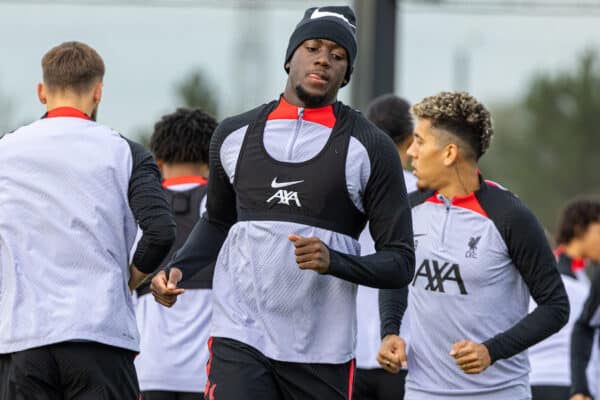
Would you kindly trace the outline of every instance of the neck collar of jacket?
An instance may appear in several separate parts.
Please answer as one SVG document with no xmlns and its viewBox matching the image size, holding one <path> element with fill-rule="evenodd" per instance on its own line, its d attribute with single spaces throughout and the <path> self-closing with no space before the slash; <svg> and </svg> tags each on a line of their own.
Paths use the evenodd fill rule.
<svg viewBox="0 0 600 400">
<path fill-rule="evenodd" d="M 306 121 L 320 124 L 332 128 L 334 127 L 336 120 L 333 104 L 316 108 L 305 108 L 296 106 L 289 103 L 282 95 L 279 100 L 279 102 L 273 111 L 268 116 L 267 120 L 297 120 L 301 118 Z"/>
<path fill-rule="evenodd" d="M 48 111 L 41 117 L 44 118 L 68 117 L 72 118 L 80 118 L 86 120 L 92 120 L 89 116 L 83 112 L 75 108 L 66 106 L 68 107 L 58 107 Z"/>
<path fill-rule="evenodd" d="M 186 184 L 195 184 L 201 186 L 205 185 L 209 182 L 204 177 L 200 176 L 180 176 L 178 177 L 167 178 L 162 181 L 163 188 L 168 188 L 172 186 Z"/>
</svg>

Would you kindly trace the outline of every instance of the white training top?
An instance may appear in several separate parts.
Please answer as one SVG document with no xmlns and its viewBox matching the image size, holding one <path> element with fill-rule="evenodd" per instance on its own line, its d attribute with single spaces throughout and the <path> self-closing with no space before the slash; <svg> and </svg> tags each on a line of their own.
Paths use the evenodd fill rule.
<svg viewBox="0 0 600 400">
<path fill-rule="evenodd" d="M 128 194 L 131 175 L 135 164 L 130 143 L 116 132 L 87 119 L 72 117 L 55 117 L 38 120 L 3 137 L 0 144 L 0 353 L 10 353 L 60 342 L 75 340 L 91 341 L 137 351 L 139 338 L 128 283 L 129 275 L 128 258 L 136 233 L 137 225 L 129 203 Z M 157 188 L 161 190 L 157 169 Z"/>
<path fill-rule="evenodd" d="M 138 298 L 135 307 L 138 327 L 140 331 L 140 355 L 134 360 L 141 391 L 203 392 L 207 382 L 206 365 L 209 358 L 208 343 L 210 322 L 212 313 L 212 291 L 208 289 L 186 289 L 184 295 L 178 297 L 176 304 L 168 309 L 155 301 L 153 295 L 144 295 Z M 189 190 L 198 185 L 178 184 L 168 186 L 168 190 L 179 191 Z M 205 211 L 206 197 L 201 201 L 200 215 Z"/>
</svg>

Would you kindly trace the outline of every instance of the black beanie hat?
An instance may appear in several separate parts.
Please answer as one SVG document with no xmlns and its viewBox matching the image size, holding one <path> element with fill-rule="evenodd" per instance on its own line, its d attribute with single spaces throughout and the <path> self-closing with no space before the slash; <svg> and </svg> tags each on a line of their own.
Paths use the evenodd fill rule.
<svg viewBox="0 0 600 400">
<path fill-rule="evenodd" d="M 296 49 L 305 41 L 311 39 L 325 39 L 332 40 L 345 49 L 348 55 L 348 66 L 345 77 L 346 83 L 342 84 L 342 87 L 348 83 L 353 70 L 353 64 L 357 54 L 356 27 L 356 18 L 352 9 L 347 6 L 327 6 L 325 7 L 313 7 L 306 10 L 302 19 L 296 27 L 290 38 L 286 53 L 284 65 L 284 69 L 289 73 L 289 70 L 285 66 L 288 63 Z"/>
</svg>

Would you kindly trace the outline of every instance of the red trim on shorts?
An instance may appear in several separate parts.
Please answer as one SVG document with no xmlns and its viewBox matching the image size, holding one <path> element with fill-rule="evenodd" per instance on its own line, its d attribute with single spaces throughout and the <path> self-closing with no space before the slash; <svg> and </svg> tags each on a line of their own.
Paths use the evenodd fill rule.
<svg viewBox="0 0 600 400">
<path fill-rule="evenodd" d="M 350 363 L 349 379 L 348 394 L 348 400 L 352 400 L 353 386 L 354 381 L 355 363 L 355 359 L 352 359 Z"/>
<path fill-rule="evenodd" d="M 210 385 L 210 375 L 209 377 L 210 372 L 213 355 L 212 348 L 213 341 L 213 337 L 211 335 L 208 340 L 209 359 L 206 366 L 206 371 L 207 381 L 206 386 L 204 392 L 206 396 L 210 399 L 211 398 L 207 396 L 209 395 L 211 383 Z"/>
<path fill-rule="evenodd" d="M 79 118 L 87 120 L 90 120 L 90 117 L 88 115 L 77 109 L 72 107 L 58 107 L 47 112 L 44 118 L 64 117 L 68 117 Z"/>
<path fill-rule="evenodd" d="M 327 106 L 315 108 L 304 108 L 303 115 L 303 120 L 320 124 L 332 129 L 336 123 L 336 118 L 333 112 L 333 105 L 327 105 Z M 268 116 L 267 120 L 299 120 L 298 111 L 299 107 L 288 103 L 283 96 L 282 96 L 278 105 Z"/>
<path fill-rule="evenodd" d="M 179 177 L 167 178 L 162 181 L 162 185 L 165 189 L 175 185 L 188 184 L 197 184 L 201 186 L 208 184 L 207 179 L 201 176 L 177 176 Z"/>
</svg>

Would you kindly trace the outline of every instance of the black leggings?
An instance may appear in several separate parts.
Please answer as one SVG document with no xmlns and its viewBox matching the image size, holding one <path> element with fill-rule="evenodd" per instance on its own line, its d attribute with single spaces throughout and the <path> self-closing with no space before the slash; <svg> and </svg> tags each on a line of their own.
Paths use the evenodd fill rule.
<svg viewBox="0 0 600 400">
<path fill-rule="evenodd" d="M 568 400 L 570 392 L 570 387 L 566 386 L 561 386 L 535 385 L 531 387 L 532 391 L 532 400 Z"/>
</svg>

